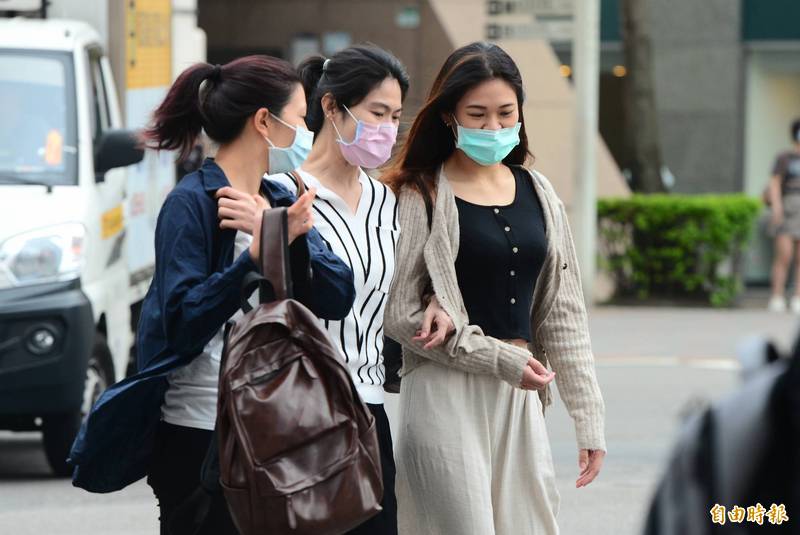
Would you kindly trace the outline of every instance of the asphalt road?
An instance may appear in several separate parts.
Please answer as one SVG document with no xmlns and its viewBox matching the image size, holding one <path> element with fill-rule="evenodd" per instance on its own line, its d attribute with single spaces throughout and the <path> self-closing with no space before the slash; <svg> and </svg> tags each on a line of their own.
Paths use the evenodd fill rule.
<svg viewBox="0 0 800 535">
<path fill-rule="evenodd" d="M 739 384 L 739 372 L 734 358 L 737 346 L 749 334 L 764 334 L 787 348 L 793 337 L 798 320 L 790 315 L 771 315 L 758 310 L 716 311 L 701 309 L 598 308 L 591 313 L 591 325 L 599 378 L 607 406 L 607 438 L 609 453 L 601 476 L 588 488 L 574 489 L 578 471 L 573 426 L 558 398 L 546 417 L 562 501 L 559 516 L 562 534 L 629 535 L 638 534 L 652 491 L 670 450 L 683 413 L 701 401 L 721 397 Z M 38 435 L 0 433 L 0 534 L 19 535 L 145 535 L 158 534 L 156 505 L 150 489 L 142 481 L 121 492 L 108 495 L 94 495 L 72 488 L 69 481 L 50 478 Z M 396 398 L 392 396 L 386 403 L 391 419 L 396 413 Z"/>
</svg>

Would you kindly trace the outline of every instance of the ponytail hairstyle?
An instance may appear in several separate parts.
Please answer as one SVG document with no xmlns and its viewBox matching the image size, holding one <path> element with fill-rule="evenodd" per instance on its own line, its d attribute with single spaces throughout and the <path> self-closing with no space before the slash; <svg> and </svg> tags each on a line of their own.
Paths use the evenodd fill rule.
<svg viewBox="0 0 800 535">
<path fill-rule="evenodd" d="M 391 53 L 373 44 L 351 46 L 336 53 L 329 60 L 319 55 L 309 57 L 297 67 L 307 97 L 307 111 L 306 122 L 310 130 L 318 134 L 324 123 L 324 113 L 321 102 L 323 96 L 330 93 L 336 101 L 337 107 L 341 110 L 357 105 L 374 89 L 380 85 L 386 78 L 394 78 L 400 84 L 401 98 L 405 98 L 409 85 L 409 77 L 403 64 Z"/>
<path fill-rule="evenodd" d="M 229 143 L 238 137 L 243 130 L 248 118 L 261 108 L 266 108 L 275 115 L 279 115 L 291 96 L 300 79 L 289 63 L 283 60 L 263 55 L 252 55 L 235 60 L 222 66 L 198 63 L 182 72 L 168 92 L 164 100 L 155 111 L 150 125 L 143 133 L 146 144 L 158 150 L 178 150 L 181 161 L 188 156 L 202 130 L 214 141 L 220 144 Z"/>
<path fill-rule="evenodd" d="M 447 126 L 442 118 L 453 114 L 459 101 L 470 90 L 484 82 L 495 79 L 504 80 L 512 87 L 516 95 L 521 126 L 519 134 L 520 142 L 502 161 L 507 165 L 524 165 L 532 156 L 529 151 L 523 111 L 524 93 L 521 73 L 513 60 L 500 46 L 485 42 L 475 42 L 455 50 L 446 60 L 435 80 L 427 100 L 417 115 L 411 127 L 406 141 L 394 162 L 380 178 L 397 194 L 406 184 L 430 200 L 434 196 L 436 172 L 456 148 L 455 136 L 451 127 Z"/>
</svg>

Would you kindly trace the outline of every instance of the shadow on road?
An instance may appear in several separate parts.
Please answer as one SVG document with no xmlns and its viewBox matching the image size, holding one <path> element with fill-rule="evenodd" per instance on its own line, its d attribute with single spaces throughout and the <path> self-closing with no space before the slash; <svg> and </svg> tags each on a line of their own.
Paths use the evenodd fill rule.
<svg viewBox="0 0 800 535">
<path fill-rule="evenodd" d="M 34 480 L 46 480 L 55 479 L 52 475 L 46 460 L 41 440 L 41 435 L 37 433 L 0 433 L 0 483 L 11 481 Z"/>
</svg>

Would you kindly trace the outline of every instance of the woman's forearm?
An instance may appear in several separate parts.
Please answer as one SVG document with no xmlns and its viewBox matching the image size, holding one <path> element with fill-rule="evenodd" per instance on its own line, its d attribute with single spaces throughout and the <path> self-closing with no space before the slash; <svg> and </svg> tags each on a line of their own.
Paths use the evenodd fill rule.
<svg viewBox="0 0 800 535">
<path fill-rule="evenodd" d="M 780 178 L 776 176 L 773 176 L 770 183 L 770 195 L 771 207 L 775 215 L 782 215 L 783 211 L 781 188 Z"/>
</svg>

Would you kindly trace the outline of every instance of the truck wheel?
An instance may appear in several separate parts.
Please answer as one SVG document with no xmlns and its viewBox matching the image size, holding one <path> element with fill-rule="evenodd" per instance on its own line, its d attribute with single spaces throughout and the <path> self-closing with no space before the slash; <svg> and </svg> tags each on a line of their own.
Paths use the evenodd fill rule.
<svg viewBox="0 0 800 535">
<path fill-rule="evenodd" d="M 58 477 L 66 477 L 72 475 L 72 467 L 66 463 L 73 442 L 79 430 L 83 420 L 104 390 L 114 382 L 112 359 L 105 338 L 102 334 L 97 333 L 88 365 L 86 377 L 83 402 L 80 409 L 72 412 L 47 415 L 43 417 L 42 427 L 44 448 L 48 462 L 54 474 Z"/>
</svg>

